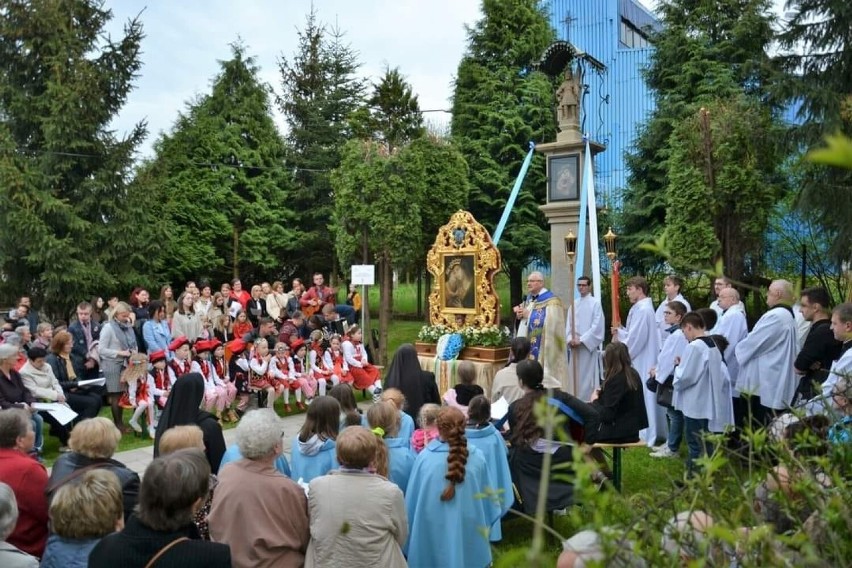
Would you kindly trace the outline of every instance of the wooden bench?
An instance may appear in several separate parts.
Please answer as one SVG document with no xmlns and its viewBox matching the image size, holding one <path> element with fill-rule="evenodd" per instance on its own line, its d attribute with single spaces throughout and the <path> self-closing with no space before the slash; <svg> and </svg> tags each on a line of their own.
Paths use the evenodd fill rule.
<svg viewBox="0 0 852 568">
<path fill-rule="evenodd" d="M 622 471 L 623 473 L 622 462 L 622 450 L 632 448 L 647 448 L 647 444 L 641 441 L 629 443 L 595 443 L 590 447 L 599 448 L 603 450 L 612 450 L 612 463 L 613 485 L 617 491 L 621 492 Z"/>
</svg>

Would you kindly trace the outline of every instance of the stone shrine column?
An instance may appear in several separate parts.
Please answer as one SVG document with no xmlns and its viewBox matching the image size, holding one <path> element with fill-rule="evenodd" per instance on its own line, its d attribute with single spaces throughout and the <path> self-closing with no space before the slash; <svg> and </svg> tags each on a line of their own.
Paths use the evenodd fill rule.
<svg viewBox="0 0 852 568">
<path fill-rule="evenodd" d="M 583 166 L 585 158 L 585 144 L 579 127 L 579 104 L 582 88 L 580 78 L 569 63 L 562 83 L 557 92 L 557 114 L 559 130 L 556 141 L 537 145 L 535 149 L 545 155 L 547 166 L 547 203 L 540 207 L 550 226 L 550 251 L 551 279 L 549 288 L 568 305 L 569 296 L 575 294 L 575 283 L 569 281 L 569 269 L 566 257 L 564 237 L 571 231 L 578 236 L 580 208 L 580 192 L 583 186 Z M 587 235 L 584 266 L 575 266 L 575 278 L 585 274 L 590 276 L 591 254 L 597 254 L 598 244 L 589 242 L 587 221 L 586 226 Z M 589 146 L 593 156 L 606 149 L 603 145 L 590 141 Z"/>
</svg>

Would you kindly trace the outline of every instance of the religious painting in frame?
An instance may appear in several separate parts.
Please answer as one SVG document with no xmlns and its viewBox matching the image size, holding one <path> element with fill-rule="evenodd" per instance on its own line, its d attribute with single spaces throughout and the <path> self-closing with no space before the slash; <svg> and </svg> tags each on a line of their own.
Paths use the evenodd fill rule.
<svg viewBox="0 0 852 568">
<path fill-rule="evenodd" d="M 444 268 L 442 281 L 440 283 L 441 289 L 442 311 L 453 314 L 476 314 L 477 310 L 476 299 L 476 280 L 475 253 L 460 253 L 448 252 L 442 254 L 442 263 Z"/>
<path fill-rule="evenodd" d="M 493 278 L 501 268 L 500 251 L 495 247 L 487 230 L 467 211 L 458 211 L 451 217 L 449 222 L 439 229 L 435 242 L 427 256 L 427 269 L 431 275 L 432 283 L 429 299 L 429 318 L 431 325 L 443 325 L 453 329 L 469 326 L 480 327 L 499 324 L 499 299 L 493 286 Z"/>
<path fill-rule="evenodd" d="M 579 200 L 579 154 L 548 156 L 548 202 L 569 201 L 574 201 Z"/>
</svg>

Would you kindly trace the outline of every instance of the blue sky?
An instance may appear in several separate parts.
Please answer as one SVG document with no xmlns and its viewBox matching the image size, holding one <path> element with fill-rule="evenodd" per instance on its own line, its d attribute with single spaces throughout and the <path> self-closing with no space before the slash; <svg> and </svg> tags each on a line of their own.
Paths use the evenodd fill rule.
<svg viewBox="0 0 852 568">
<path fill-rule="evenodd" d="M 126 105 L 111 126 L 121 135 L 142 119 L 148 121 L 148 138 L 139 150 L 143 156 L 150 156 L 152 145 L 160 133 L 171 128 L 180 110 L 197 95 L 209 92 L 211 81 L 219 70 L 218 61 L 230 58 L 230 44 L 240 37 L 261 68 L 261 78 L 277 90 L 281 90 L 276 60 L 282 55 L 292 58 L 297 46 L 297 30 L 302 28 L 311 4 L 308 0 L 107 0 L 106 5 L 114 14 L 106 32 L 119 36 L 126 20 L 139 15 L 146 35 L 142 45 L 142 68 Z M 350 44 L 360 55 L 362 76 L 376 80 L 387 66 L 400 68 L 419 97 L 421 109 L 449 109 L 453 77 L 466 45 L 465 25 L 472 25 L 479 17 L 480 0 L 313 0 L 320 20 L 344 31 Z M 441 112 L 427 113 L 426 120 L 441 126 L 448 124 L 449 115 Z M 652 9 L 657 0 L 639 0 Z M 276 110 L 276 119 L 283 132 L 284 124 Z M 779 10 L 783 0 L 774 0 Z"/>
<path fill-rule="evenodd" d="M 311 3 L 306 0 L 183 0 L 176 2 L 161 0 L 108 0 L 106 6 L 112 10 L 114 18 L 107 31 L 118 37 L 126 20 L 139 14 L 146 34 L 142 44 L 142 69 L 126 104 L 112 126 L 121 135 L 142 119 L 148 121 L 149 137 L 140 149 L 142 155 L 150 155 L 152 144 L 160 132 L 171 128 L 180 110 L 198 94 L 209 92 L 211 81 L 219 70 L 218 60 L 230 59 L 230 44 L 240 37 L 261 68 L 261 77 L 277 91 L 281 89 L 276 59 L 283 54 L 290 60 L 297 47 L 297 30 L 302 28 Z M 344 30 L 351 46 L 360 53 L 361 75 L 373 79 L 379 77 L 386 66 L 399 67 L 418 95 L 422 109 L 448 109 L 452 78 L 465 47 L 465 24 L 473 24 L 479 17 L 479 0 L 313 0 L 321 20 Z M 444 113 L 428 113 L 426 119 L 446 125 L 450 116 Z M 279 125 L 284 129 L 280 116 L 276 116 Z"/>
</svg>

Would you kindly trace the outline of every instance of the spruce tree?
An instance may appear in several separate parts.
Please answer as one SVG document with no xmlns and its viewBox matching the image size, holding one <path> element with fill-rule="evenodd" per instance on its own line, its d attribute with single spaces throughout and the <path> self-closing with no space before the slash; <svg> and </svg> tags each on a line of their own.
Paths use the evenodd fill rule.
<svg viewBox="0 0 852 568">
<path fill-rule="evenodd" d="M 667 209 L 678 215 L 671 207 L 679 198 L 669 193 L 680 191 L 671 178 L 671 168 L 685 168 L 683 148 L 678 148 L 672 132 L 685 121 L 692 121 L 702 105 L 720 104 L 722 109 L 742 103 L 748 108 L 757 103 L 769 104 L 771 84 L 777 77 L 777 69 L 767 51 L 774 37 L 770 0 L 662 0 L 656 9 L 662 24 L 660 31 L 652 35 L 653 52 L 645 78 L 656 102 L 656 108 L 641 128 L 633 149 L 626 157 L 629 174 L 620 217 L 623 258 L 633 270 L 646 270 L 661 261 L 658 257 L 640 252 L 640 245 L 661 236 L 667 225 Z M 758 252 L 759 247 L 752 239 L 741 239 L 743 248 L 725 257 L 727 275 L 740 278 L 745 270 L 742 258 Z M 769 159 L 769 163 L 751 164 L 761 171 L 760 182 L 776 188 L 776 153 L 764 147 L 758 154 Z M 693 221 L 712 225 L 722 220 L 711 216 L 708 211 L 721 211 L 713 200 L 721 196 L 710 192 L 702 192 L 692 197 L 704 199 L 706 213 Z M 776 143 L 762 131 L 764 146 Z M 717 242 L 710 247 L 719 252 L 728 247 Z M 715 258 L 706 258 L 702 266 L 711 265 Z M 743 202 L 751 202 L 751 196 L 743 193 Z M 681 151 L 674 163 L 670 163 L 676 150 Z M 707 169 L 695 164 L 697 171 L 707 173 Z M 739 238 L 735 232 L 728 237 L 736 242 Z M 769 110 L 775 114 L 777 107 L 770 105 Z"/>
<path fill-rule="evenodd" d="M 317 11 L 312 7 L 306 19 L 304 28 L 298 32 L 299 44 L 297 51 L 289 62 L 283 55 L 279 60 L 282 92 L 276 101 L 287 122 L 288 166 L 295 171 L 295 191 L 292 198 L 292 207 L 299 212 L 296 247 L 307 253 L 295 259 L 291 270 L 299 274 L 309 274 L 315 271 L 330 272 L 334 269 L 334 248 L 329 229 L 333 204 L 333 195 L 329 175 L 340 164 L 342 147 L 351 135 L 350 116 L 362 103 L 365 84 L 355 75 L 360 66 L 356 53 L 344 42 L 344 34 L 337 28 L 328 28 L 318 20 Z"/>
<path fill-rule="evenodd" d="M 7 300 L 25 293 L 34 296 L 50 314 L 64 317 L 74 304 L 97 293 L 122 290 L 122 294 L 148 270 L 147 260 L 155 245 L 134 230 L 136 224 L 147 220 L 144 210 L 137 215 L 125 208 L 141 202 L 126 185 L 136 148 L 145 135 L 145 123 L 140 123 L 124 136 L 109 129 L 109 125 L 125 103 L 140 65 L 141 22 L 130 20 L 117 40 L 105 36 L 103 29 L 112 16 L 102 3 L 94 0 L 33 0 L 5 2 L 0 12 L 0 214 L 0 287 Z"/>
<path fill-rule="evenodd" d="M 553 140 L 556 132 L 554 105 L 554 86 L 548 78 L 531 68 L 556 37 L 538 0 L 482 0 L 482 19 L 469 29 L 467 50 L 459 65 L 454 87 L 451 129 L 453 139 L 467 161 L 471 174 L 471 190 L 468 208 L 478 221 L 491 231 L 495 229 L 527 152 L 529 141 L 540 143 Z M 538 206 L 546 201 L 545 163 L 542 156 L 537 155 L 530 168 L 499 245 L 504 267 L 509 272 L 512 302 L 519 301 L 522 295 L 522 270 L 534 259 L 549 259 L 549 235 L 546 221 Z"/>
<path fill-rule="evenodd" d="M 285 165 L 285 147 L 272 119 L 269 103 L 270 88 L 258 79 L 259 69 L 242 45 L 233 45 L 231 59 L 221 63 L 221 70 L 213 82 L 212 92 L 191 103 L 169 134 L 162 136 L 155 146 L 155 158 L 140 171 L 140 182 L 166 202 L 162 227 L 164 258 L 163 269 L 170 280 L 176 281 L 200 275 L 224 279 L 240 277 L 250 281 L 282 274 L 294 253 L 296 216 L 290 206 L 291 177 Z"/>
<path fill-rule="evenodd" d="M 787 73 L 782 92 L 787 102 L 797 108 L 799 123 L 793 129 L 791 139 L 797 150 L 810 149 L 822 144 L 824 136 L 839 133 L 852 137 L 852 12 L 848 0 L 792 0 L 787 3 L 787 11 L 793 14 L 780 37 L 780 43 L 785 52 L 781 59 Z M 852 262 L 852 224 L 848 223 L 852 215 L 852 172 L 828 167 L 803 164 L 800 171 L 801 187 L 798 204 L 807 214 L 814 214 L 829 234 L 833 244 L 830 249 L 831 255 L 836 262 Z"/>
</svg>

